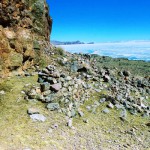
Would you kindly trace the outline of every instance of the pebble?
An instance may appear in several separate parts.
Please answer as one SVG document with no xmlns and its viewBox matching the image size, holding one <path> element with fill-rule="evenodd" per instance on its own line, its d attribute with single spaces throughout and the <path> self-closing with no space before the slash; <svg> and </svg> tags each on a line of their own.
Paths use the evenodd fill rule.
<svg viewBox="0 0 150 150">
<path fill-rule="evenodd" d="M 70 127 L 72 127 L 72 122 L 73 122 L 72 118 L 69 118 L 68 123 L 67 121 L 67 126 Z"/>
<path fill-rule="evenodd" d="M 3 91 L 0 91 L 0 94 L 3 95 L 5 94 L 5 91 L 1 90 Z"/>
<path fill-rule="evenodd" d="M 58 124 L 56 123 L 50 127 L 52 127 L 52 129 L 57 129 L 58 128 Z"/>
<path fill-rule="evenodd" d="M 106 98 L 101 98 L 99 102 L 102 103 L 104 103 L 106 100 Z"/>
<path fill-rule="evenodd" d="M 105 108 L 102 112 L 106 114 L 108 114 L 110 112 L 109 109 Z"/>
<path fill-rule="evenodd" d="M 110 101 L 108 105 L 107 106 L 107 107 L 113 109 L 114 107 L 114 106 Z"/>
<path fill-rule="evenodd" d="M 69 76 L 68 76 L 64 79 L 67 81 L 69 81 L 73 79 Z"/>
<path fill-rule="evenodd" d="M 83 112 L 79 110 L 78 113 L 81 118 L 82 116 L 83 118 L 84 114 Z"/>
<path fill-rule="evenodd" d="M 83 119 L 84 124 L 85 123 L 88 123 L 89 122 L 88 119 Z"/>
<path fill-rule="evenodd" d="M 89 112 L 91 110 L 91 106 L 86 106 L 86 108 Z"/>
<path fill-rule="evenodd" d="M 48 133 L 52 133 L 53 131 L 52 127 L 51 129 L 50 127 L 47 131 Z"/>
</svg>

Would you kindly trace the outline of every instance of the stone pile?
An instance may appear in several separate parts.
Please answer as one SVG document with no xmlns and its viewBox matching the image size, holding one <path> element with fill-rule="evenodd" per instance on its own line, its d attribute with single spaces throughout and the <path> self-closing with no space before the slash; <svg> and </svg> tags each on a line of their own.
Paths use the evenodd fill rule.
<svg viewBox="0 0 150 150">
<path fill-rule="evenodd" d="M 107 95 L 105 95 L 105 101 L 103 97 L 100 101 L 100 103 L 108 101 L 108 103 L 107 107 L 112 109 L 115 105 L 118 110 L 120 108 L 124 110 L 125 109 L 129 111 L 132 114 L 137 115 L 135 114 L 140 113 L 144 116 L 150 117 L 150 104 L 148 100 L 149 100 L 150 96 L 150 77 L 136 77 L 126 70 L 110 69 L 106 67 L 100 69 L 100 71 L 97 67 L 96 68 L 97 64 L 96 60 L 94 60 L 90 61 L 91 57 L 90 55 L 85 54 L 84 54 L 79 55 L 81 59 L 79 60 L 82 60 L 90 62 L 91 66 L 91 72 L 94 72 L 92 77 L 95 84 L 98 88 L 94 90 L 98 92 L 98 89 L 107 89 Z"/>
<path fill-rule="evenodd" d="M 40 82 L 40 87 L 33 87 L 27 94 L 29 99 L 36 99 L 41 101 L 47 103 L 46 108 L 52 111 L 57 110 L 57 111 L 65 114 L 69 118 L 68 122 L 68 126 L 72 126 L 72 118 L 78 115 L 83 118 L 84 114 L 80 107 L 84 102 L 88 100 L 92 94 L 96 92 L 99 93 L 103 90 L 105 90 L 105 95 L 100 94 L 100 101 L 95 100 L 93 105 L 85 107 L 88 109 L 86 110 L 96 114 L 96 110 L 102 103 L 106 103 L 106 108 L 102 112 L 107 114 L 111 112 L 110 110 L 115 108 L 122 110 L 120 117 L 123 120 L 127 120 L 127 114 L 126 110 L 128 110 L 131 114 L 135 115 L 140 113 L 144 116 L 149 117 L 150 115 L 150 103 L 148 102 L 149 96 L 150 82 L 149 78 L 136 78 L 128 71 L 122 70 L 124 71 L 119 71 L 116 69 L 101 68 L 99 71 L 95 66 L 96 62 L 90 62 L 90 57 L 86 58 L 88 56 L 81 57 L 77 56 L 73 58 L 77 58 L 72 63 L 68 63 L 64 64 L 67 69 L 67 66 L 70 70 L 70 74 L 64 73 L 60 71 L 54 66 L 50 65 L 45 68 L 38 73 L 39 78 L 38 79 L 39 84 Z M 68 58 L 67 62 L 71 61 Z"/>
<path fill-rule="evenodd" d="M 119 80 L 114 78 L 109 87 L 110 95 L 108 99 L 115 105 L 119 105 L 118 104 L 128 110 L 129 110 L 130 113 L 136 115 L 137 113 L 141 113 L 145 116 L 150 116 L 150 104 L 148 103 L 149 95 L 150 82 L 147 79 L 143 78 L 142 80 L 136 79 L 131 76 L 128 76 L 128 79 L 126 75 L 122 76 L 124 77 L 119 77 Z M 140 81 L 142 81 L 142 86 L 138 84 L 137 80 Z"/>
<path fill-rule="evenodd" d="M 55 66 L 49 65 L 40 72 L 38 74 L 39 76 L 38 81 L 40 84 L 40 86 L 38 87 L 33 87 L 27 94 L 29 99 L 31 100 L 36 99 L 41 101 L 47 103 L 47 109 L 51 110 L 52 111 L 56 110 L 65 114 L 69 117 L 74 117 L 77 115 L 82 116 L 80 117 L 84 116 L 84 114 L 80 108 L 80 104 L 81 106 L 89 97 L 89 93 L 91 89 L 91 85 L 87 83 L 85 83 L 85 81 L 79 78 L 75 77 L 68 76 L 63 73 L 61 73 L 57 70 Z"/>
</svg>

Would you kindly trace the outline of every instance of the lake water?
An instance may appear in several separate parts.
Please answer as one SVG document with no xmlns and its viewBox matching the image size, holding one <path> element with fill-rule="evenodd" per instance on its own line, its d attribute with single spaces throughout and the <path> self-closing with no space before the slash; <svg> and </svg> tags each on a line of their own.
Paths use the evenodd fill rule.
<svg viewBox="0 0 150 150">
<path fill-rule="evenodd" d="M 141 60 L 150 61 L 150 41 L 144 42 L 145 41 L 136 42 L 138 41 L 134 41 L 130 42 L 106 43 L 87 44 L 67 45 L 58 45 L 67 51 L 73 53 L 80 53 L 97 54 L 103 56 L 110 56 L 114 58 L 127 58 L 130 60 Z"/>
</svg>

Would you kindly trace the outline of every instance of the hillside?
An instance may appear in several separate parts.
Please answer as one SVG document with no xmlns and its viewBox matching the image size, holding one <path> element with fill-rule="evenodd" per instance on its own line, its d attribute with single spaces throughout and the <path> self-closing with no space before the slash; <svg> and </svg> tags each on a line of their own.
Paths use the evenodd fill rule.
<svg viewBox="0 0 150 150">
<path fill-rule="evenodd" d="M 7 1 L 3 0 L 0 3 L 0 29 L 1 38 L 0 45 L 0 136 L 0 150 L 92 150 L 150 150 L 150 78 L 149 73 L 150 63 L 142 61 L 131 61 L 124 59 L 115 59 L 103 56 L 82 54 L 71 54 L 61 49 L 50 44 L 49 38 L 52 25 L 52 20 L 48 15 L 48 8 L 44 0 Z"/>
</svg>

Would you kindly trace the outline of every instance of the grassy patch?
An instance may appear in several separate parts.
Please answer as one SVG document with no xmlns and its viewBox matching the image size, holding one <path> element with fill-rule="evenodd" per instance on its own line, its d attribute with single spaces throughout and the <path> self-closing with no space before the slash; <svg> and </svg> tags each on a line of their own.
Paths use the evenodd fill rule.
<svg viewBox="0 0 150 150">
<path fill-rule="evenodd" d="M 55 52 L 59 55 L 63 56 L 64 55 L 64 51 L 63 48 L 59 47 L 56 47 L 55 50 Z"/>
<path fill-rule="evenodd" d="M 100 98 L 107 91 L 103 91 L 100 93 L 94 93 L 89 100 L 87 100 L 81 109 L 85 113 L 83 118 L 78 117 L 73 119 L 73 123 L 74 129 L 71 129 L 66 126 L 66 117 L 62 114 L 55 112 L 49 111 L 45 108 L 45 104 L 39 102 L 35 103 L 24 100 L 24 95 L 20 94 L 22 90 L 26 84 L 37 84 L 37 76 L 30 77 L 14 77 L 6 81 L 1 84 L 1 90 L 5 90 L 6 94 L 1 97 L 0 110 L 0 148 L 5 150 L 20 149 L 30 148 L 34 150 L 46 149 L 86 149 L 113 149 L 117 149 L 115 145 L 121 145 L 120 149 L 124 149 L 123 145 L 130 145 L 127 149 L 134 149 L 134 147 L 138 148 L 142 150 L 146 150 L 148 146 L 150 147 L 149 141 L 150 133 L 148 127 L 144 124 L 148 122 L 148 120 L 138 116 L 133 116 L 128 113 L 128 122 L 122 122 L 119 118 L 120 112 L 115 109 L 110 110 L 110 114 L 103 114 L 102 111 L 106 106 L 106 103 L 102 104 L 96 109 L 96 113 L 87 112 L 86 105 L 93 105 L 96 100 L 97 102 Z M 33 122 L 29 117 L 26 110 L 30 107 L 35 107 L 39 109 L 41 114 L 43 114 L 47 118 L 46 122 Z M 53 129 L 52 133 L 48 133 L 48 129 L 52 127 L 56 122 L 58 125 L 58 129 Z M 135 132 L 136 136 L 130 134 L 130 130 L 135 127 L 136 128 Z M 84 123 L 83 121 L 84 117 L 90 121 L 88 123 Z M 140 139 L 143 142 L 139 142 Z"/>
</svg>

